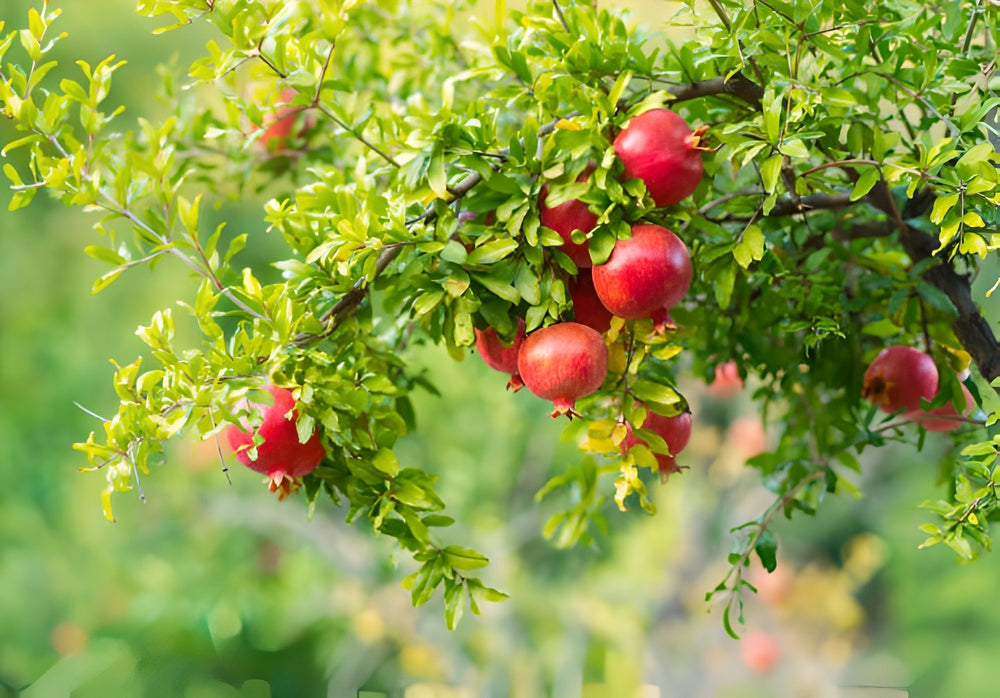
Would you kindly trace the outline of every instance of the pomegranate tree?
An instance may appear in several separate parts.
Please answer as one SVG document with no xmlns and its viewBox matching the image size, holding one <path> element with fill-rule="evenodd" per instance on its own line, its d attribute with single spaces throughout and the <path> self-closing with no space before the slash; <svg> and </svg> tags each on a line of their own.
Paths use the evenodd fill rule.
<svg viewBox="0 0 1000 698">
<path fill-rule="evenodd" d="M 662 108 L 648 111 L 632 118 L 614 140 L 614 151 L 624 166 L 625 178 L 637 178 L 643 181 L 649 194 L 657 205 L 661 207 L 675 204 L 694 193 L 704 173 L 701 152 L 706 149 L 698 145 L 707 127 L 701 127 L 692 132 L 681 116 L 671 110 Z"/>
<path fill-rule="evenodd" d="M 247 401 L 243 406 L 249 410 L 260 413 L 262 420 L 259 426 L 251 430 L 247 421 L 243 420 L 240 426 L 231 424 L 226 430 L 226 437 L 239 462 L 251 469 L 267 476 L 270 492 L 278 491 L 280 500 L 295 491 L 299 485 L 299 478 L 313 471 L 325 457 L 325 450 L 318 432 L 314 431 L 306 442 L 300 441 L 296 425 L 295 399 L 290 390 L 270 384 L 265 389 L 275 398 L 270 405 Z M 254 441 L 257 436 L 264 440 L 254 448 Z"/>
<path fill-rule="evenodd" d="M 889 414 L 902 410 L 909 411 L 920 410 L 922 398 L 930 402 L 938 392 L 938 372 L 934 362 L 930 355 L 908 346 L 900 345 L 893 345 L 882 350 L 865 371 L 862 392 L 863 397 Z"/>
<path fill-rule="evenodd" d="M 496 329 L 492 327 L 483 330 L 475 329 L 476 347 L 484 362 L 493 369 L 511 376 L 506 387 L 514 393 L 524 385 L 518 373 L 518 354 L 525 336 L 523 319 L 518 318 L 518 329 L 515 337 L 510 344 L 505 344 L 498 335 Z"/>
<path fill-rule="evenodd" d="M 574 409 L 575 400 L 595 392 L 603 383 L 608 371 L 608 350 L 600 334 L 592 328 L 576 322 L 563 322 L 537 330 L 527 336 L 522 345 L 518 357 L 518 369 L 525 386 L 534 394 L 554 403 L 553 417 L 565 414 L 571 417 L 578 414 Z"/>
<path fill-rule="evenodd" d="M 682 471 L 676 462 L 676 457 L 687 445 L 691 435 L 692 425 L 692 416 L 690 412 L 686 412 L 673 416 L 664 416 L 648 411 L 641 427 L 658 435 L 666 442 L 670 454 L 654 454 L 659 466 L 659 470 L 662 480 L 666 481 L 669 475 Z M 647 445 L 645 441 L 635 435 L 629 426 L 622 447 L 622 452 L 627 453 L 634 445 Z"/>
<path fill-rule="evenodd" d="M 664 227 L 652 224 L 639 224 L 632 226 L 631 237 L 617 241 L 607 262 L 592 269 L 593 282 L 598 298 L 609 311 L 622 318 L 635 320 L 655 316 L 666 317 L 667 313 L 688 291 L 693 276 L 689 252 L 685 244 L 676 234 Z"/>
</svg>

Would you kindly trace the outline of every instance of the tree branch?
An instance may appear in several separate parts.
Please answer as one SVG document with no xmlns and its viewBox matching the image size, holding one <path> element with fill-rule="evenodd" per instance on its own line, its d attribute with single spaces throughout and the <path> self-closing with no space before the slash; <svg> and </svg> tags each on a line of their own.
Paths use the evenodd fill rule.
<svg viewBox="0 0 1000 698">
<path fill-rule="evenodd" d="M 951 264 L 942 260 L 940 264 L 930 267 L 923 275 L 926 280 L 947 295 L 958 312 L 958 318 L 952 323 L 955 335 L 972 357 L 986 381 L 992 381 L 1000 376 L 1000 345 L 989 323 L 972 297 L 969 280 L 958 273 Z M 904 248 L 914 263 L 934 257 L 939 243 L 933 236 L 913 226 L 907 225 L 900 231 L 900 238 Z"/>
<path fill-rule="evenodd" d="M 789 197 L 778 200 L 770 212 L 766 214 L 758 214 L 748 217 L 739 217 L 728 214 L 711 220 L 715 223 L 748 221 L 754 218 L 765 217 L 780 217 L 801 214 L 814 210 L 846 208 L 861 201 L 850 201 L 850 193 L 819 193 L 805 196 L 795 200 Z M 728 194 L 706 204 L 698 210 L 703 215 L 708 211 L 726 201 L 739 196 L 764 196 L 763 192 L 754 192 L 747 191 Z"/>
<path fill-rule="evenodd" d="M 957 272 L 951 263 L 936 255 L 939 245 L 935 237 L 905 222 L 899 212 L 887 184 L 882 180 L 873 188 L 868 197 L 873 204 L 892 218 L 885 223 L 892 225 L 898 232 L 902 246 L 914 264 L 937 257 L 940 263 L 927 269 L 923 274 L 924 278 L 947 296 L 958 312 L 958 318 L 951 324 L 956 337 L 972 357 L 984 378 L 991 382 L 1000 376 L 1000 345 L 989 323 L 972 297 L 970 281 Z"/>
<path fill-rule="evenodd" d="M 688 84 L 672 86 L 669 90 L 675 97 L 675 102 L 686 101 L 714 95 L 729 95 L 749 104 L 757 110 L 761 109 L 764 90 L 760 85 L 746 77 L 742 73 L 738 72 L 727 80 L 722 76 Z"/>
</svg>

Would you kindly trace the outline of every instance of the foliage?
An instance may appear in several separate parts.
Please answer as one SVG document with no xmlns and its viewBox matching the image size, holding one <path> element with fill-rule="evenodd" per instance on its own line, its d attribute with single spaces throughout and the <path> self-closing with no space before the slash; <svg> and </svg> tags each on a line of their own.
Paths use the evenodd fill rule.
<svg viewBox="0 0 1000 698">
<path fill-rule="evenodd" d="M 944 380 L 934 408 L 960 394 L 955 372 L 975 368 L 966 382 L 981 410 L 955 437 L 964 445 L 945 473 L 956 484 L 948 500 L 926 505 L 941 520 L 927 526 L 930 544 L 943 541 L 967 560 L 989 544 L 988 521 L 996 505 L 996 441 L 978 426 L 995 422 L 1000 359 L 995 337 L 970 290 L 971 280 L 1000 243 L 996 75 L 999 10 L 986 0 L 933 7 L 903 0 L 891 4 L 711 1 L 711 12 L 691 3 L 670 21 L 691 24 L 691 39 L 675 43 L 596 5 L 533 1 L 521 12 L 496 3 L 495 20 L 460 36 L 461 3 L 140 0 L 139 13 L 171 20 L 159 32 L 207 21 L 217 33 L 183 75 L 165 70 L 163 91 L 175 113 L 159 121 L 140 117 L 133 130 L 106 97 L 123 61 L 78 62 L 82 77 L 53 80 L 54 8 L 30 12 L 26 28 L 0 35 L 0 111 L 20 132 L 2 152 L 28 156 L 3 166 L 21 208 L 43 189 L 67 205 L 98 212 L 97 239 L 83 250 L 109 268 L 93 285 L 96 294 L 130 269 L 173 259 L 191 269 L 192 286 L 138 330 L 149 356 L 115 368 L 113 384 L 121 405 L 78 449 L 109 479 L 102 505 L 112 519 L 111 494 L 141 488 L 140 479 L 164 461 L 164 442 L 183 434 L 211 440 L 237 415 L 239 401 L 268 381 L 294 389 L 303 437 L 320 428 L 330 456 L 304 484 L 311 507 L 324 493 L 408 551 L 420 566 L 404 583 L 421 605 L 442 585 L 448 625 L 453 628 L 466 608 L 504 597 L 472 574 L 487 558 L 432 531 L 451 524 L 432 475 L 398 460 L 397 439 L 418 427 L 411 395 L 434 387 L 406 361 L 414 346 L 429 341 L 460 360 L 474 341 L 473 328 L 491 326 L 511 338 L 522 316 L 529 331 L 570 315 L 566 283 L 576 269 L 555 233 L 539 225 L 537 195 L 548 182 L 549 204 L 580 197 L 601 217 L 589 240 L 592 259 L 600 264 L 634 221 L 658 222 L 678 232 L 690 248 L 696 277 L 687 300 L 671 312 L 677 328 L 660 335 L 647 320 L 614 325 L 607 338 L 615 358 L 603 389 L 576 404 L 582 418 L 566 427 L 587 453 L 541 490 L 571 490 L 576 503 L 544 528 L 561 545 L 592 541 L 604 496 L 650 511 L 657 437 L 638 429 L 647 408 L 669 416 L 687 407 L 677 385 L 681 373 L 707 378 L 728 359 L 761 384 L 754 397 L 780 437 L 773 450 L 748 461 L 776 497 L 768 510 L 736 530 L 730 572 L 714 591 L 731 599 L 723 618 L 742 605 L 743 572 L 753 555 L 771 569 L 777 561 L 771 521 L 798 511 L 812 515 L 829 492 L 853 493 L 861 450 L 924 433 L 901 419 L 883 418 L 860 398 L 863 367 L 887 342 L 919 345 L 934 356 Z M 622 181 L 611 138 L 633 115 L 665 103 L 707 131 L 717 150 L 706 158 L 706 177 L 692 198 L 674 207 L 655 209 L 639 180 Z M 259 189 L 271 196 L 262 217 L 289 249 L 269 270 L 240 266 L 240 254 L 258 235 L 205 224 L 211 206 Z M 301 138 L 295 146 L 270 151 L 258 142 L 287 88 Z M 627 424 L 650 445 L 620 455 Z M 592 162 L 596 168 L 586 184 L 576 178 Z"/>
</svg>

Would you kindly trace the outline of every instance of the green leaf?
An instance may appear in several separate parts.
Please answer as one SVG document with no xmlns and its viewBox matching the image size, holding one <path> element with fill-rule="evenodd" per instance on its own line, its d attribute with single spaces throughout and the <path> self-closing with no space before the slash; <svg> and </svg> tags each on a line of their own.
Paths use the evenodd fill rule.
<svg viewBox="0 0 1000 698">
<path fill-rule="evenodd" d="M 936 198 L 929 217 L 933 223 L 940 225 L 944 219 L 945 215 L 955 206 L 959 199 L 959 194 L 955 193 L 953 194 L 941 195 Z"/>
<path fill-rule="evenodd" d="M 777 543 L 775 536 L 769 529 L 765 529 L 761 533 L 755 543 L 754 548 L 762 564 L 769 574 L 776 569 L 777 563 L 776 559 Z"/>
<path fill-rule="evenodd" d="M 507 257 L 518 248 L 518 244 L 516 240 L 509 238 L 494 240 L 476 248 L 467 255 L 466 262 L 469 265 L 488 265 L 499 261 Z"/>
<path fill-rule="evenodd" d="M 92 294 L 97 294 L 112 284 L 122 273 L 122 269 L 120 268 L 108 272 L 99 277 L 92 285 Z"/>
<path fill-rule="evenodd" d="M 676 410 L 672 409 L 681 402 L 681 398 L 672 387 L 649 381 L 639 380 L 630 385 L 629 389 L 632 395 L 658 413 L 662 411 L 676 414 Z"/>
<path fill-rule="evenodd" d="M 439 558 L 435 556 L 423 564 L 417 572 L 412 583 L 411 600 L 413 607 L 418 607 L 428 602 L 444 577 L 444 571 Z"/>
<path fill-rule="evenodd" d="M 89 245 L 84 248 L 85 254 L 99 261 L 118 266 L 124 265 L 127 260 L 118 253 L 106 247 L 97 245 Z"/>
<path fill-rule="evenodd" d="M 517 303 L 521 300 L 518 291 L 509 283 L 503 280 L 487 274 L 472 273 L 471 277 L 481 284 L 487 289 L 502 299 L 513 303 Z"/>
<path fill-rule="evenodd" d="M 779 153 L 775 153 L 768 157 L 761 165 L 761 176 L 763 185 L 766 192 L 771 193 L 775 192 L 780 174 L 783 160 L 783 156 Z"/>
<path fill-rule="evenodd" d="M 446 583 L 444 596 L 446 621 L 447 628 L 452 631 L 455 630 L 463 615 L 466 601 L 466 589 L 463 583 L 447 580 Z"/>
<path fill-rule="evenodd" d="M 762 229 L 757 224 L 752 224 L 746 228 L 740 241 L 733 249 L 733 255 L 738 264 L 745 269 L 754 261 L 759 261 L 763 258 L 764 250 L 764 237 Z"/>
<path fill-rule="evenodd" d="M 867 195 L 879 180 L 881 175 L 880 171 L 874 167 L 869 167 L 862 172 L 855 184 L 850 195 L 850 200 L 855 201 Z"/>
<path fill-rule="evenodd" d="M 443 551 L 446 559 L 454 568 L 462 570 L 471 570 L 485 567 L 489 561 L 487 557 L 480 553 L 474 550 L 453 545 L 449 545 Z"/>
<path fill-rule="evenodd" d="M 396 455 L 391 449 L 385 448 L 380 448 L 372 460 L 372 464 L 380 471 L 391 477 L 395 477 L 399 473 L 400 467 L 398 459 Z"/>
</svg>

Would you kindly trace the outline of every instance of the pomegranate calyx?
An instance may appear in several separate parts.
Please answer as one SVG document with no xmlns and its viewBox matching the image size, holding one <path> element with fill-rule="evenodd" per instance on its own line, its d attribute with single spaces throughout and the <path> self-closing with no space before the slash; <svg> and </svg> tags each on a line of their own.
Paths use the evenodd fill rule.
<svg viewBox="0 0 1000 698">
<path fill-rule="evenodd" d="M 701 125 L 694 130 L 685 140 L 685 145 L 691 149 L 703 152 L 709 152 L 713 153 L 719 150 L 720 146 L 710 147 L 703 145 L 704 137 L 709 128 L 709 125 Z"/>
<path fill-rule="evenodd" d="M 653 312 L 650 317 L 653 321 L 655 334 L 660 335 L 664 335 L 669 331 L 677 330 L 679 326 L 673 321 L 668 308 L 662 308 Z"/>
<path fill-rule="evenodd" d="M 553 401 L 554 408 L 551 414 L 552 419 L 564 415 L 571 420 L 575 417 L 582 418 L 582 415 L 574 407 L 576 401 L 556 400 Z"/>
<path fill-rule="evenodd" d="M 288 475 L 282 471 L 276 471 L 270 475 L 267 481 L 269 485 L 269 492 L 278 492 L 278 499 L 280 501 L 297 492 L 301 485 L 301 481 Z"/>
<path fill-rule="evenodd" d="M 671 475 L 676 474 L 682 474 L 684 470 L 689 469 L 689 466 L 679 466 L 673 456 L 661 456 L 658 458 L 659 466 L 659 471 L 661 483 L 666 483 Z"/>
<path fill-rule="evenodd" d="M 524 383 L 518 374 L 515 373 L 511 375 L 506 387 L 511 393 L 516 393 L 524 387 Z"/>
<path fill-rule="evenodd" d="M 889 403 L 889 392 L 894 383 L 886 380 L 880 372 L 875 374 L 865 381 L 862 390 L 862 397 L 867 400 L 874 402 L 880 405 L 885 405 Z"/>
</svg>

